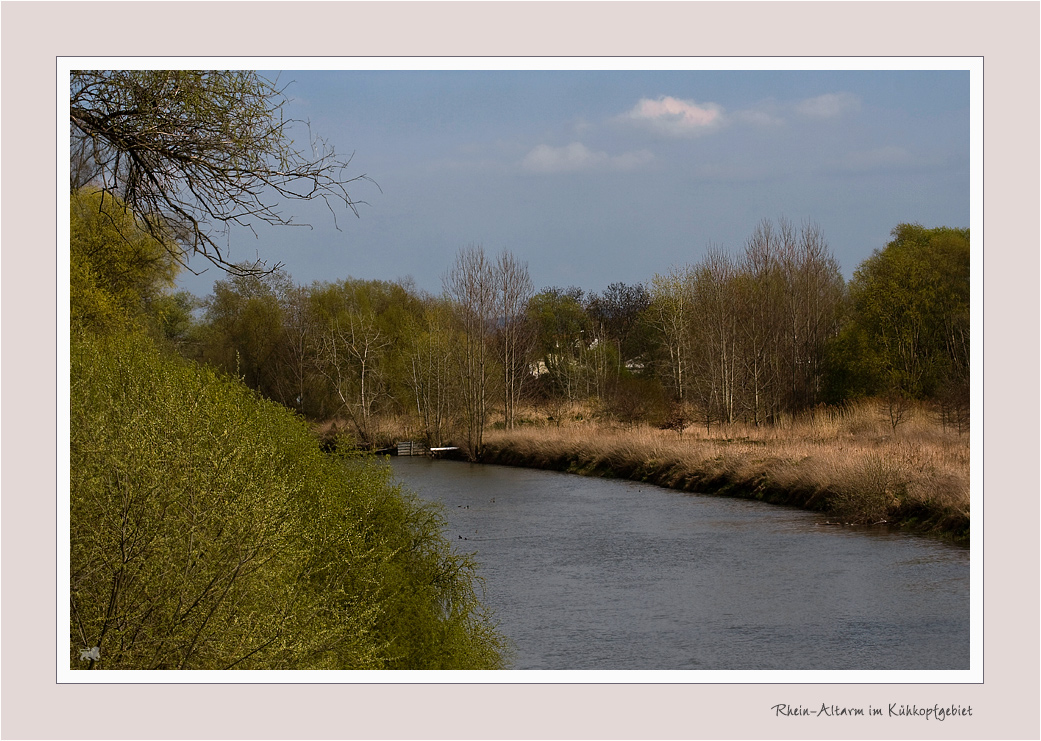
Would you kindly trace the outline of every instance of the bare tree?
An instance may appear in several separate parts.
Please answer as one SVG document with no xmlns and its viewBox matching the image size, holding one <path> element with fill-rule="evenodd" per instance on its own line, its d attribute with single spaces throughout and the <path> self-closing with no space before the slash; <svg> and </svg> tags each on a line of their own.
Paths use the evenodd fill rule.
<svg viewBox="0 0 1041 741">
<path fill-rule="evenodd" d="M 120 198 L 139 218 L 148 232 L 170 247 L 176 259 L 186 264 L 188 254 L 198 254 L 231 274 L 268 269 L 260 265 L 246 266 L 230 263 L 219 240 L 233 223 L 252 229 L 255 222 L 295 226 L 294 218 L 279 211 L 279 200 L 324 199 L 335 217 L 334 204 L 357 214 L 357 203 L 346 190 L 348 185 L 367 176 L 345 177 L 350 158 L 342 159 L 309 129 L 291 132 L 302 123 L 284 117 L 285 91 L 253 71 L 209 70 L 83 70 L 70 73 L 71 187 L 89 183 Z M 293 138 L 307 137 L 308 153 L 293 146 Z"/>
<path fill-rule="evenodd" d="M 523 383 L 530 375 L 528 367 L 529 359 L 534 342 L 534 336 L 524 316 L 529 300 L 534 294 L 533 285 L 529 276 L 526 263 L 521 263 L 508 251 L 504 251 L 498 257 L 494 267 L 499 318 L 499 342 L 501 369 L 503 376 L 504 424 L 507 429 L 513 428 L 517 404 L 521 393 Z"/>
<path fill-rule="evenodd" d="M 461 367 L 462 403 L 466 429 L 468 455 L 474 459 L 480 458 L 483 441 L 483 430 L 488 417 L 491 361 L 490 342 L 492 327 L 496 313 L 496 282 L 493 268 L 480 245 L 470 245 L 459 250 L 454 267 L 442 278 L 446 293 L 456 307 L 464 336 L 464 350 Z"/>
<path fill-rule="evenodd" d="M 651 285 L 650 321 L 662 338 L 668 361 L 667 379 L 675 399 L 682 400 L 686 397 L 690 381 L 691 343 L 693 312 L 691 289 L 691 268 L 678 269 L 674 268 L 664 275 L 654 275 Z"/>
<path fill-rule="evenodd" d="M 746 398 L 743 406 L 756 426 L 776 414 L 779 405 L 775 355 L 777 351 L 781 317 L 779 309 L 784 292 L 779 277 L 779 248 L 778 239 L 770 220 L 762 220 L 748 241 L 739 269 L 741 287 L 739 327 L 742 345 L 741 351 Z"/>
<path fill-rule="evenodd" d="M 825 342 L 837 332 L 839 313 L 842 303 L 844 284 L 836 261 L 830 252 L 820 227 L 813 223 L 806 224 L 798 232 L 789 221 L 780 218 L 781 243 L 779 264 L 784 285 L 783 326 L 781 334 L 785 347 L 779 356 L 785 364 L 786 406 L 793 411 L 813 406 L 818 400 Z"/>
<path fill-rule="evenodd" d="M 709 355 L 703 356 L 702 367 L 706 369 L 711 384 L 710 398 L 722 421 L 728 423 L 733 422 L 737 373 L 737 336 L 735 304 L 733 298 L 735 267 L 731 258 L 719 248 L 712 248 L 699 266 L 695 273 L 695 311 L 702 319 L 704 330 L 703 340 L 697 345 Z"/>
</svg>

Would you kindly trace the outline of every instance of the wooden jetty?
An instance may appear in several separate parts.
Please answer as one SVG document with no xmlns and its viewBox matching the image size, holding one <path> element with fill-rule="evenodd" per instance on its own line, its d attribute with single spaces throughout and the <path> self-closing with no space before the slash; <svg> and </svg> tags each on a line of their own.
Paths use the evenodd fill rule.
<svg viewBox="0 0 1041 741">
<path fill-rule="evenodd" d="M 430 451 L 426 446 L 421 443 L 412 441 L 399 441 L 397 444 L 397 456 L 417 456 L 428 455 Z"/>
<path fill-rule="evenodd" d="M 429 448 L 422 443 L 413 441 L 399 441 L 397 444 L 397 456 L 428 456 L 437 457 L 453 451 L 457 451 L 459 447 L 439 447 Z"/>
</svg>

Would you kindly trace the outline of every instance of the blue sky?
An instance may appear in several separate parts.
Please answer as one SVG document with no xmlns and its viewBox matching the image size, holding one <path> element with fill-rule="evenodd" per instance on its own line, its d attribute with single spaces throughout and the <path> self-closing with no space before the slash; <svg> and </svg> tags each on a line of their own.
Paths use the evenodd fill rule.
<svg viewBox="0 0 1041 741">
<path fill-rule="evenodd" d="M 285 202 L 283 210 L 314 228 L 277 228 L 231 234 L 231 259 L 281 261 L 297 283 L 354 278 L 395 280 L 411 276 L 419 288 L 436 294 L 460 247 L 478 243 L 493 255 L 507 248 L 527 264 L 536 288 L 572 285 L 598 292 L 614 281 L 645 282 L 674 266 L 697 262 L 711 245 L 738 254 L 761 219 L 817 222 L 847 278 L 903 222 L 967 228 L 970 216 L 970 112 L 969 71 L 289 71 L 277 73 L 290 99 L 286 114 L 306 121 L 342 155 L 353 153 L 351 173 L 371 177 L 379 186 L 360 180 L 350 192 L 361 204 L 359 217 L 338 213 L 339 232 L 325 204 Z M 213 267 L 200 277 L 183 276 L 181 286 L 204 297 L 221 274 Z"/>
</svg>

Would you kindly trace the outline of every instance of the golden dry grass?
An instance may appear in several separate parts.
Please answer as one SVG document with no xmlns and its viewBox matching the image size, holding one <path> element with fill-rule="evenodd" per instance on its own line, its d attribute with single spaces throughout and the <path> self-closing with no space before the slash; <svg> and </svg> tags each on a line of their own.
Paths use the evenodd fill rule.
<svg viewBox="0 0 1041 741">
<path fill-rule="evenodd" d="M 797 504 L 827 511 L 842 521 L 861 524 L 885 521 L 926 523 L 930 528 L 967 533 L 969 509 L 969 435 L 943 429 L 930 411 L 921 407 L 894 430 L 875 403 L 867 402 L 838 409 L 825 409 L 766 428 L 738 424 L 712 429 L 689 427 L 682 434 L 644 426 L 631 429 L 589 421 L 525 426 L 511 431 L 491 430 L 484 436 L 489 459 L 518 464 L 640 479 L 688 490 L 730 489 L 735 494 Z"/>
</svg>

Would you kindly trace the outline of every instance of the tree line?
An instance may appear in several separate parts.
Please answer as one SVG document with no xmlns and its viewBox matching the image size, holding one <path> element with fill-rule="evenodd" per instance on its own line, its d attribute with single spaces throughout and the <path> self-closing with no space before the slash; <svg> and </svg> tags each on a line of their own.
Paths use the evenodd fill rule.
<svg viewBox="0 0 1041 741">
<path fill-rule="evenodd" d="M 90 260 L 112 260 L 120 282 L 110 293 L 89 292 L 99 265 L 84 259 L 74 265 L 73 286 L 84 299 L 142 295 L 150 322 L 185 354 L 236 375 L 262 394 L 312 419 L 342 419 L 361 445 L 379 444 L 384 420 L 395 416 L 432 444 L 458 441 L 476 456 L 489 420 L 513 427 L 523 404 L 537 404 L 558 420 L 578 403 L 626 424 L 645 421 L 666 425 L 774 424 L 823 404 L 877 395 L 896 426 L 914 400 L 936 403 L 944 420 L 962 429 L 967 422 L 969 357 L 969 229 L 900 224 L 847 283 L 818 225 L 761 220 L 738 255 L 713 247 L 698 261 L 674 267 L 644 283 L 615 283 L 599 294 L 568 286 L 534 290 L 525 264 L 508 252 L 493 257 L 477 244 L 461 249 L 434 296 L 407 282 L 343 280 L 301 286 L 277 266 L 229 263 L 219 238 L 229 225 L 292 224 L 272 199 L 321 199 L 356 215 L 358 200 L 346 191 L 370 178 L 346 173 L 349 163 L 301 122 L 285 119 L 283 88 L 251 71 L 73 71 L 70 82 L 71 186 L 80 208 L 108 214 L 107 225 L 84 220 L 79 228 L 113 232 L 140 255 L 82 241 Z M 194 256 L 209 260 L 227 275 L 204 300 L 168 292 L 171 279 Z M 101 322 L 113 307 L 78 300 L 75 305 Z M 305 130 L 310 148 L 293 146 Z"/>
<path fill-rule="evenodd" d="M 776 425 L 817 406 L 877 395 L 896 424 L 905 405 L 922 400 L 933 401 L 944 418 L 962 429 L 967 422 L 969 357 L 968 230 L 899 224 L 886 247 L 877 250 L 846 282 L 819 226 L 811 223 L 798 227 L 784 219 L 760 221 L 738 256 L 714 247 L 696 262 L 654 276 L 648 284 L 616 282 L 600 293 L 574 287 L 534 289 L 526 264 L 507 250 L 491 256 L 478 244 L 462 248 L 443 277 L 441 294 L 422 292 L 411 281 L 341 280 L 298 285 L 281 269 L 267 274 L 228 275 L 205 300 L 196 300 L 198 320 L 178 323 L 168 337 L 187 355 L 241 377 L 250 387 L 313 420 L 343 420 L 349 433 L 362 446 L 386 445 L 390 419 L 432 445 L 457 443 L 478 457 L 485 428 L 492 422 L 508 429 L 527 420 L 518 411 L 538 406 L 546 419 L 559 420 L 578 407 L 622 423 L 647 422 L 663 426 Z"/>
</svg>

